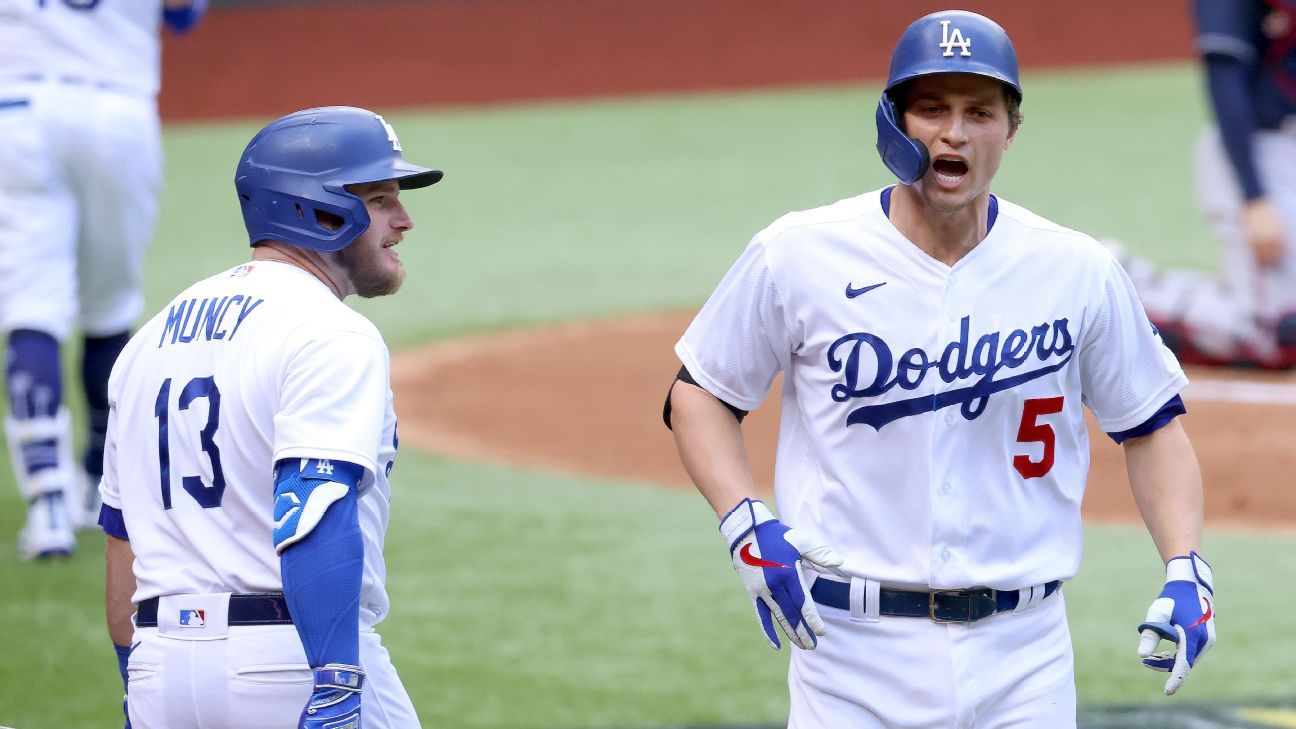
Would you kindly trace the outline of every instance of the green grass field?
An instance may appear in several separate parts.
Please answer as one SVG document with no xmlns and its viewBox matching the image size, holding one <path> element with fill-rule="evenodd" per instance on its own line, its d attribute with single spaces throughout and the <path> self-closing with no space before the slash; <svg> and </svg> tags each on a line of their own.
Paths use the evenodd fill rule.
<svg viewBox="0 0 1296 729">
<path fill-rule="evenodd" d="M 478 729 L 777 725 L 786 713 L 785 660 L 766 648 L 703 500 L 694 494 L 450 461 L 405 448 L 393 476 L 395 505 L 387 550 L 393 611 L 381 630 L 426 726 Z M 888 179 L 872 148 L 876 84 L 757 93 L 660 97 L 389 114 L 412 161 L 440 164 L 448 173 L 443 185 L 405 198 L 419 225 L 400 250 L 410 272 L 405 289 L 394 298 L 357 304 L 382 328 L 393 348 L 472 332 L 698 305 L 751 235 L 787 209 L 810 207 L 882 185 Z M 1027 75 L 1024 127 L 1004 163 L 995 192 L 1059 222 L 1101 236 L 1115 236 L 1155 260 L 1211 268 L 1215 253 L 1192 200 L 1189 151 L 1206 118 L 1197 76 L 1189 65 Z M 1143 669 L 1134 657 L 1135 627 L 1160 586 L 1160 564 L 1144 531 L 1130 526 L 1090 525 L 1084 569 L 1066 591 L 1074 637 L 1080 697 L 1093 726 L 1152 726 L 1151 719 L 1105 721 L 1102 705 L 1177 706 L 1279 704 L 1292 700 L 1290 660 L 1296 637 L 1269 627 L 1296 595 L 1281 577 L 1296 572 L 1296 540 L 1286 536 L 1210 531 L 1206 546 L 1220 582 L 1220 643 L 1173 700 L 1160 696 L 1161 677 Z M 91 535 L 69 563 L 34 565 L 17 561 L 11 537 L 0 543 L 0 566 L 11 588 L 0 609 L 6 660 L 0 666 L 0 724 L 25 729 L 119 726 L 120 684 L 102 617 L 102 539 Z M 169 190 L 148 270 L 150 313 L 180 288 L 247 256 L 232 184 L 234 162 L 257 122 L 170 127 L 166 132 Z M 24 511 L 5 462 L 0 465 L 0 535 L 16 534 Z"/>
</svg>

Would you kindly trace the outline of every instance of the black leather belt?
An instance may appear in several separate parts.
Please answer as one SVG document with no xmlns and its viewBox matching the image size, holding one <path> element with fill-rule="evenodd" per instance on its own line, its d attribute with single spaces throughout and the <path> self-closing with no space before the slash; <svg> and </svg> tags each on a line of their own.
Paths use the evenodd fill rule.
<svg viewBox="0 0 1296 729">
<path fill-rule="evenodd" d="M 879 597 L 879 615 L 928 618 L 937 623 L 972 623 L 1000 612 L 1010 611 L 1018 607 L 1018 590 L 1000 591 L 988 588 L 957 590 L 910 591 L 882 588 Z M 815 581 L 810 590 L 813 600 L 819 604 L 844 610 L 850 610 L 850 584 L 821 578 Z M 1044 598 L 1050 597 L 1061 585 L 1061 581 L 1053 581 L 1044 585 Z"/>
<path fill-rule="evenodd" d="M 228 607 L 228 625 L 234 626 L 257 625 L 282 625 L 293 624 L 283 593 L 271 593 L 234 594 L 230 596 Z M 141 602 L 137 607 L 135 623 L 137 627 L 157 627 L 158 598 L 151 598 Z M 182 610 L 183 603 L 177 603 Z"/>
</svg>

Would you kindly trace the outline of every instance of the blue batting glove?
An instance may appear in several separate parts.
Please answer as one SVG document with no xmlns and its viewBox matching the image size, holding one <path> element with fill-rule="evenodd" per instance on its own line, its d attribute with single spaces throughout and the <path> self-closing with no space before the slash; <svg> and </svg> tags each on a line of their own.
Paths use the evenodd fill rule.
<svg viewBox="0 0 1296 729">
<path fill-rule="evenodd" d="M 825 635 L 825 628 L 813 601 L 809 599 L 801 564 L 803 559 L 834 573 L 844 560 L 828 547 L 812 537 L 780 523 L 760 500 L 745 499 L 724 517 L 719 528 L 729 545 L 733 564 L 753 602 L 758 619 L 771 647 L 778 649 L 782 646 L 773 624 L 776 620 L 793 645 L 811 651 L 817 644 L 817 636 Z"/>
<path fill-rule="evenodd" d="M 314 690 L 299 720 L 298 729 L 359 729 L 361 718 L 360 702 L 364 681 L 364 672 L 357 666 L 338 664 L 328 664 L 323 667 L 314 669 Z"/>
<path fill-rule="evenodd" d="M 122 710 L 125 717 L 125 729 L 131 729 L 128 708 L 128 672 L 129 658 L 134 646 L 129 647 L 117 645 L 114 643 L 113 647 L 116 654 L 119 666 L 119 671 L 123 682 L 124 692 L 122 703 Z"/>
<path fill-rule="evenodd" d="M 1140 638 L 1138 653 L 1147 667 L 1153 670 L 1171 673 L 1164 686 L 1165 695 L 1173 695 L 1184 683 L 1190 670 L 1213 645 L 1216 637 L 1212 570 L 1207 562 L 1194 551 L 1186 556 L 1176 557 L 1167 562 L 1165 586 L 1149 610 L 1145 622 L 1139 626 Z M 1175 650 L 1156 653 L 1155 649 L 1162 638 L 1175 643 Z"/>
</svg>

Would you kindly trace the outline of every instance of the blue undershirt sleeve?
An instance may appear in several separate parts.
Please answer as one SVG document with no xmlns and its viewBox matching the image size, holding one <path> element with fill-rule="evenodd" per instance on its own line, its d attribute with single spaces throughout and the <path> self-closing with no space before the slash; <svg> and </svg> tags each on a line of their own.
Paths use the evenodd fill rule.
<svg viewBox="0 0 1296 729">
<path fill-rule="evenodd" d="M 101 510 L 98 523 L 106 534 L 124 540 L 129 540 L 129 536 L 124 521 L 123 512 L 119 509 L 114 508 L 105 504 L 101 506 Z"/>
<path fill-rule="evenodd" d="M 1205 64 L 1209 92 L 1224 146 L 1245 199 L 1252 200 L 1264 196 L 1254 158 L 1253 139 L 1257 126 L 1254 100 L 1250 88 L 1250 72 L 1245 64 L 1235 57 L 1213 54 L 1206 57 Z"/>
<path fill-rule="evenodd" d="M 1186 408 L 1180 395 L 1175 395 L 1151 417 L 1139 425 L 1127 430 L 1108 434 L 1117 444 L 1122 444 L 1125 440 L 1148 435 L 1166 425 L 1176 417 L 1186 413 Z"/>
<path fill-rule="evenodd" d="M 206 11 L 208 0 L 195 0 L 182 8 L 163 8 L 163 19 L 166 25 L 175 32 L 181 34 L 186 33 L 196 25 Z"/>
<path fill-rule="evenodd" d="M 314 480 L 342 483 L 347 487 L 345 495 L 329 504 L 323 515 L 305 536 L 283 548 L 280 558 L 281 574 L 285 599 L 310 665 L 316 668 L 332 663 L 359 666 L 358 611 L 364 559 L 364 547 L 358 519 L 357 486 L 364 469 L 356 464 L 331 461 L 332 478 Z M 287 459 L 277 464 L 276 482 L 281 490 L 289 479 L 301 479 L 300 459 Z"/>
</svg>

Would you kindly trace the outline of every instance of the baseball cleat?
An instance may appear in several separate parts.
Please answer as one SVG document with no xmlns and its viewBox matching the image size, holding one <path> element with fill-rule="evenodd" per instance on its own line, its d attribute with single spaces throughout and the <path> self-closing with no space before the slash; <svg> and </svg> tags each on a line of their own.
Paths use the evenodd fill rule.
<svg viewBox="0 0 1296 729">
<path fill-rule="evenodd" d="M 75 538 L 63 497 L 62 492 L 48 492 L 35 498 L 29 506 L 26 524 L 19 534 L 19 555 L 26 560 L 40 560 L 70 556 L 75 548 Z"/>
</svg>

